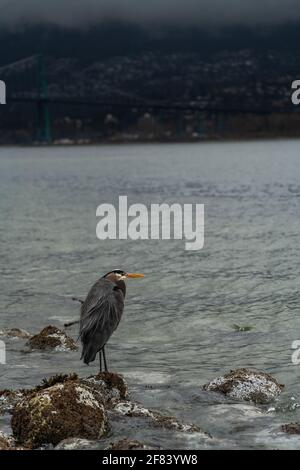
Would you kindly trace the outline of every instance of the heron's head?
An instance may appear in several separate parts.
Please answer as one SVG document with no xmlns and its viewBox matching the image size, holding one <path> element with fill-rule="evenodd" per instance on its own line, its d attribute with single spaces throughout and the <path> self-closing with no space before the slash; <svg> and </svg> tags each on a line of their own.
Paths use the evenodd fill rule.
<svg viewBox="0 0 300 470">
<path fill-rule="evenodd" d="M 115 270 L 109 272 L 103 277 L 113 281 L 118 281 L 122 280 L 124 281 L 129 278 L 143 278 L 144 276 L 143 274 L 135 273 L 128 273 L 124 271 L 119 269 L 115 269 Z"/>
</svg>

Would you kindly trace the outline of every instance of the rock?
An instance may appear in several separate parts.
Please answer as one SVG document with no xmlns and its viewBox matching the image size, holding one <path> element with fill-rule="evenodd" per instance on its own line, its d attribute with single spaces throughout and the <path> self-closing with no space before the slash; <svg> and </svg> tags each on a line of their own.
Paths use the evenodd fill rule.
<svg viewBox="0 0 300 470">
<path fill-rule="evenodd" d="M 14 436 L 4 434 L 4 433 L 0 431 L 0 450 L 29 450 L 23 447 L 16 446 L 16 443 L 13 437 Z"/>
<path fill-rule="evenodd" d="M 152 426 L 175 431 L 189 433 L 200 432 L 206 437 L 211 437 L 203 431 L 197 426 L 193 424 L 185 424 L 180 422 L 174 417 L 170 416 L 166 416 L 156 411 L 149 410 L 141 405 L 130 401 L 121 401 L 114 406 L 114 411 L 124 416 L 132 417 L 145 418 L 149 421 Z"/>
<path fill-rule="evenodd" d="M 124 416 L 135 417 L 149 418 L 154 419 L 156 413 L 148 409 L 137 403 L 135 403 L 131 401 L 120 401 L 115 405 L 114 410 L 115 411 L 120 414 Z"/>
<path fill-rule="evenodd" d="M 3 389 L 5 390 L 0 390 L 0 410 L 2 413 L 7 412 L 11 412 L 14 407 L 18 401 L 19 402 L 22 399 L 24 395 L 23 391 L 15 391 L 7 389 Z"/>
<path fill-rule="evenodd" d="M 14 390 L 6 389 L 0 390 L 0 412 L 11 412 L 14 408 L 18 402 L 19 402 L 26 396 L 49 387 L 57 383 L 61 383 L 68 380 L 73 380 L 78 379 L 77 374 L 73 374 L 67 375 L 57 374 L 57 375 L 43 380 L 41 384 L 32 389 L 24 389 Z"/>
<path fill-rule="evenodd" d="M 179 422 L 175 417 L 169 416 L 165 416 L 159 413 L 155 413 L 153 422 L 153 426 L 174 431 L 188 433 L 196 433 L 194 432 L 206 434 L 206 437 L 210 437 L 209 435 L 205 433 L 197 426 L 193 424 L 183 423 Z"/>
<path fill-rule="evenodd" d="M 90 440 L 77 438 L 67 438 L 60 442 L 55 448 L 55 450 L 87 450 L 100 449 L 101 447 L 99 441 Z"/>
<path fill-rule="evenodd" d="M 156 411 L 148 409 L 128 399 L 128 387 L 122 376 L 109 372 L 104 372 L 85 378 L 79 378 L 76 374 L 64 375 L 60 374 L 43 380 L 41 384 L 32 389 L 15 391 L 5 390 L 1 392 L 4 400 L 9 400 L 9 408 L 14 405 L 11 423 L 14 438 L 18 444 L 30 448 L 48 448 L 53 445 L 57 449 L 101 449 L 103 445 L 98 439 L 105 436 L 108 429 L 108 423 L 107 412 L 111 419 L 121 420 L 133 417 L 145 419 L 145 423 L 140 421 L 141 426 L 157 427 L 171 431 L 189 433 L 201 433 L 201 437 L 206 438 L 211 437 L 196 425 L 182 423 L 174 417 L 164 415 Z M 151 449 L 145 445 L 132 439 L 125 439 L 111 444 L 112 448 L 132 448 Z"/>
<path fill-rule="evenodd" d="M 286 433 L 289 434 L 300 434 L 300 423 L 294 422 L 296 423 L 292 423 L 286 424 L 281 426 L 281 430 Z"/>
<path fill-rule="evenodd" d="M 281 392 L 284 386 L 285 385 L 280 384 L 269 374 L 263 372 L 242 368 L 231 371 L 223 376 L 216 378 L 211 382 L 203 386 L 204 390 L 219 392 L 231 398 L 239 400 L 252 401 L 252 402 L 261 404 L 268 403 L 275 399 Z"/>
<path fill-rule="evenodd" d="M 143 444 L 136 440 L 133 440 L 126 438 L 123 439 L 118 441 L 114 443 L 112 443 L 104 450 L 150 450 L 155 448 L 151 447 L 150 447 L 144 444 Z"/>
<path fill-rule="evenodd" d="M 65 332 L 54 326 L 50 326 L 45 327 L 39 334 L 33 336 L 27 341 L 26 346 L 33 350 L 44 350 L 67 351 L 75 351 L 79 349 L 73 339 L 68 336 Z"/>
<path fill-rule="evenodd" d="M 103 401 L 106 407 L 112 407 L 121 400 L 125 400 L 128 396 L 128 388 L 123 376 L 109 372 L 103 372 L 93 376 L 80 379 L 77 374 L 59 374 L 43 380 L 41 384 L 31 389 L 26 389 L 14 390 L 6 389 L 0 390 L 0 412 L 11 412 L 17 403 L 21 401 L 23 397 L 27 396 L 50 387 L 58 383 L 63 383 L 71 380 L 95 389 L 97 392 L 102 394 Z"/>
<path fill-rule="evenodd" d="M 79 382 L 78 378 L 74 375 L 73 379 L 69 378 L 48 387 L 46 386 L 27 394 L 14 408 L 11 424 L 14 436 L 17 442 L 31 448 L 35 448 L 48 443 L 55 445 L 67 438 L 97 439 L 103 436 L 107 430 L 107 417 L 104 406 L 102 394 L 94 388 L 88 386 Z"/>
<path fill-rule="evenodd" d="M 0 431 L 0 450 L 11 450 L 11 449 L 13 446 L 14 441 L 11 437 L 6 435 Z"/>
<path fill-rule="evenodd" d="M 30 394 L 33 392 L 37 392 L 48 388 L 59 383 L 64 383 L 68 381 L 72 381 L 72 382 L 80 380 L 77 374 L 73 373 L 70 374 L 57 374 L 48 378 L 44 378 L 41 383 L 41 384 L 37 385 L 35 388 L 27 390 L 22 390 L 20 391 L 24 394 Z"/>
<path fill-rule="evenodd" d="M 105 403 L 106 407 L 112 407 L 116 405 L 120 400 L 126 400 L 128 397 L 128 388 L 126 383 L 124 379 L 121 375 L 115 373 L 109 372 L 101 372 L 96 375 L 87 377 L 86 379 L 81 379 L 81 383 L 88 385 L 90 387 L 95 387 L 95 389 L 102 393 Z"/>
<path fill-rule="evenodd" d="M 31 337 L 30 333 L 29 333 L 25 330 L 17 328 L 11 328 L 13 329 L 8 329 L 0 330 L 0 336 L 5 336 L 23 339 L 27 339 Z"/>
</svg>

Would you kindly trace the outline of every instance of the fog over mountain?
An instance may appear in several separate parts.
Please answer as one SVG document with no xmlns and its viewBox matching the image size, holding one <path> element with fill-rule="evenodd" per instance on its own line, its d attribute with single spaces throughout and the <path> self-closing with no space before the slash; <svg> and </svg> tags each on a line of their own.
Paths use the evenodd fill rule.
<svg viewBox="0 0 300 470">
<path fill-rule="evenodd" d="M 201 26 L 226 25 L 238 25 L 279 24 L 300 19 L 299 0 L 167 0 L 152 0 L 148 2 L 141 0 L 84 0 L 31 0 L 0 0 L 0 21 L 10 25 L 45 22 L 61 25 L 82 27 L 105 20 L 123 20 L 141 24 L 166 23 L 178 25 L 188 24 Z"/>
</svg>

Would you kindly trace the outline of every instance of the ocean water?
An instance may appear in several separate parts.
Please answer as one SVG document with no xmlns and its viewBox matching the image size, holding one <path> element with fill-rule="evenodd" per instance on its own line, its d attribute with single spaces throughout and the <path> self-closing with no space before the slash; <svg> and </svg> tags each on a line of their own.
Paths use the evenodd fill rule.
<svg viewBox="0 0 300 470">
<path fill-rule="evenodd" d="M 148 444 L 171 448 L 299 448 L 299 438 L 280 433 L 280 424 L 300 420 L 300 366 L 292 363 L 292 342 L 300 339 L 299 291 L 300 265 L 300 141 L 292 140 L 234 143 L 120 145 L 42 148 L 0 148 L 0 232 L 1 256 L 0 329 L 17 327 L 36 333 L 49 323 L 63 328 L 63 322 L 77 318 L 80 308 L 71 296 L 84 297 L 95 280 L 113 268 L 145 273 L 144 280 L 128 280 L 125 311 L 121 323 L 106 347 L 110 370 L 124 374 L 133 397 L 144 405 L 199 425 L 214 437 L 206 442 L 197 435 L 145 429 L 135 423 L 126 427 L 114 425 L 109 441 L 132 436 Z M 184 240 L 98 240 L 96 236 L 96 207 L 103 202 L 118 204 L 118 195 L 128 195 L 128 203 L 196 203 L 205 205 L 205 242 L 202 251 L 186 251 Z M 97 372 L 98 363 L 85 366 L 80 361 L 80 352 L 33 352 L 25 355 L 23 339 L 6 339 L 7 363 L 0 366 L 0 388 L 31 387 L 54 373 L 76 372 L 82 376 Z M 286 388 L 275 404 L 262 407 L 232 402 L 200 389 L 204 383 L 236 367 L 253 367 L 273 374 Z M 9 415 L 0 416 L 0 428 L 9 431 Z M 233 324 L 252 327 L 249 331 L 237 332 Z M 75 325 L 67 331 L 76 340 L 79 328 Z"/>
</svg>

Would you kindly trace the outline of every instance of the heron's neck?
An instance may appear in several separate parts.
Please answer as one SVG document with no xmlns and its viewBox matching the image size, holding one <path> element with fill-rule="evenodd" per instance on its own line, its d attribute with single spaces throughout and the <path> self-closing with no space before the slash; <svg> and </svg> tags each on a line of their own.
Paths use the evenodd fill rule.
<svg viewBox="0 0 300 470">
<path fill-rule="evenodd" d="M 122 280 L 117 280 L 119 281 L 115 281 L 115 282 L 117 289 L 121 290 L 123 293 L 123 294 L 125 298 L 126 292 L 126 285 L 124 281 Z"/>
</svg>

